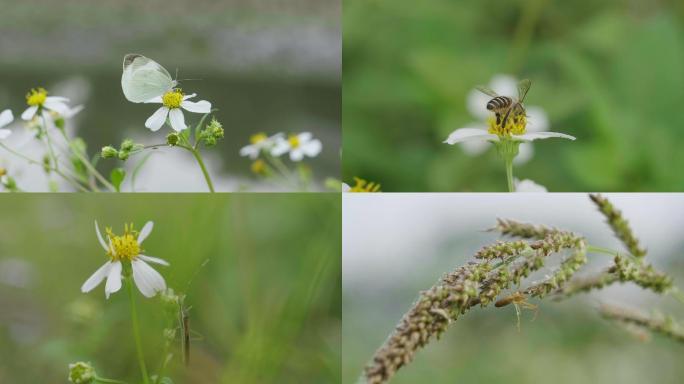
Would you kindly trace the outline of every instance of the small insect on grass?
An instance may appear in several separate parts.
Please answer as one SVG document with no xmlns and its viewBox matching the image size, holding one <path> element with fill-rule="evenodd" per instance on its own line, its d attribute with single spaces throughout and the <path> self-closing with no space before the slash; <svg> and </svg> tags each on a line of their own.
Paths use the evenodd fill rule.
<svg viewBox="0 0 684 384">
<path fill-rule="evenodd" d="M 499 300 L 495 302 L 495 307 L 504 307 L 510 304 L 514 305 L 516 311 L 517 321 L 517 327 L 519 333 L 520 331 L 520 320 L 521 308 L 524 309 L 534 310 L 535 314 L 532 320 L 536 319 L 538 312 L 538 306 L 527 302 L 527 297 L 521 292 L 517 291 L 510 295 Z"/>
</svg>

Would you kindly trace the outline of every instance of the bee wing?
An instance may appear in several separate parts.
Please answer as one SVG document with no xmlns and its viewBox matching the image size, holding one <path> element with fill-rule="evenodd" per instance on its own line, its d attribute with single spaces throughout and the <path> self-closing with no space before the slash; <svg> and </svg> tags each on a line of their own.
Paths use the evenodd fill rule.
<svg viewBox="0 0 684 384">
<path fill-rule="evenodd" d="M 522 79 L 518 84 L 518 100 L 519 102 L 523 102 L 531 86 L 531 80 L 527 79 Z"/>
<path fill-rule="evenodd" d="M 480 85 L 479 85 L 475 87 L 476 89 L 485 94 L 492 97 L 498 97 L 499 95 L 494 91 L 488 87 Z"/>
</svg>

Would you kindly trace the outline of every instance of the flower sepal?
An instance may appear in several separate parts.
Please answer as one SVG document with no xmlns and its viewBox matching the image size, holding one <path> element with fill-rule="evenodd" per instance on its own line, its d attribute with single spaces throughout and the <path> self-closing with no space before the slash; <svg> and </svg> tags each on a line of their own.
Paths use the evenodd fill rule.
<svg viewBox="0 0 684 384">
<path fill-rule="evenodd" d="M 522 141 L 518 140 L 511 136 L 500 136 L 498 141 L 493 142 L 499 154 L 505 162 L 512 162 L 519 153 L 519 148 Z"/>
</svg>

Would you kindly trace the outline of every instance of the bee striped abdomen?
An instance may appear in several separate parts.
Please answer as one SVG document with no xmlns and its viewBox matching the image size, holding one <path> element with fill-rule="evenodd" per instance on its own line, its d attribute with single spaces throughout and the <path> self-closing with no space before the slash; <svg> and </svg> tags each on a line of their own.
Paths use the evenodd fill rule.
<svg viewBox="0 0 684 384">
<path fill-rule="evenodd" d="M 504 96 L 499 96 L 492 98 L 487 104 L 487 109 L 496 111 L 497 110 L 501 110 L 507 108 L 511 105 L 513 101 L 512 98 Z"/>
</svg>

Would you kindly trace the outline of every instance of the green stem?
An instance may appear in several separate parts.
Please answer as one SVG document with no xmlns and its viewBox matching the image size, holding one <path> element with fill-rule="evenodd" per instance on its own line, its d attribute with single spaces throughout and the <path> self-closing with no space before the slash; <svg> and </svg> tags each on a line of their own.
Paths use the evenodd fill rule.
<svg viewBox="0 0 684 384">
<path fill-rule="evenodd" d="M 70 148 L 72 153 L 81 161 L 91 174 L 107 188 L 113 192 L 117 189 L 103 176 L 99 173 L 87 158 L 85 158 L 78 148 L 76 148 L 63 130 L 59 129 L 60 132 L 65 140 L 68 144 Z"/>
<path fill-rule="evenodd" d="M 125 278 L 127 286 L 131 307 L 132 324 L 138 360 L 139 365 L 144 384 L 149 384 L 149 380 L 145 363 L 142 345 L 138 323 L 137 312 L 135 304 L 135 299 L 133 287 L 132 277 L 129 276 Z"/>
<path fill-rule="evenodd" d="M 292 183 L 294 188 L 299 188 L 299 182 L 298 177 L 294 176 L 293 173 L 285 164 L 279 157 L 271 156 L 267 156 L 267 158 L 272 165 L 278 170 L 283 177 L 288 183 Z"/>
<path fill-rule="evenodd" d="M 634 256 L 626 252 L 619 252 L 615 250 L 603 247 L 595 246 L 591 245 L 587 245 L 587 252 L 597 253 L 602 254 L 613 256 L 613 257 L 618 256 L 625 256 L 631 259 L 636 262 L 640 262 L 640 260 Z"/>
<path fill-rule="evenodd" d="M 515 188 L 513 178 L 513 164 L 512 159 L 505 159 L 506 176 L 507 178 L 508 192 L 515 192 Z"/>
<path fill-rule="evenodd" d="M 71 184 L 80 191 L 85 192 L 89 192 L 89 190 L 82 185 L 78 181 L 71 177 L 67 175 L 63 172 L 52 166 L 48 167 L 48 169 L 53 172 L 54 172 Z M 10 153 L 18 157 L 23 159 L 29 163 L 34 165 L 38 165 L 43 166 L 43 163 L 28 157 L 8 147 L 4 144 L 0 142 L 0 147 L 1 147 Z"/>
<path fill-rule="evenodd" d="M 54 164 L 54 168 L 59 171 L 59 165 L 58 160 L 56 154 L 52 145 L 52 142 L 49 134 L 48 129 L 47 121 L 44 115 L 41 115 L 43 122 L 43 127 L 45 134 L 48 150 Z"/>
<path fill-rule="evenodd" d="M 103 383 L 122 384 L 129 384 L 125 382 L 118 380 L 105 378 L 99 377 L 95 377 L 95 381 L 98 382 Z"/>
<path fill-rule="evenodd" d="M 194 149 L 193 147 L 186 145 L 182 144 L 178 144 L 177 146 L 185 149 L 192 153 L 201 169 L 207 185 L 211 193 L 215 192 L 213 184 L 210 176 L 204 162 L 198 149 Z"/>
</svg>

